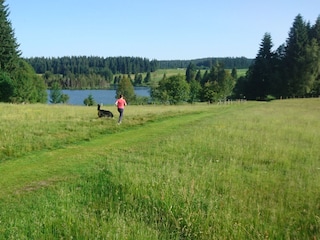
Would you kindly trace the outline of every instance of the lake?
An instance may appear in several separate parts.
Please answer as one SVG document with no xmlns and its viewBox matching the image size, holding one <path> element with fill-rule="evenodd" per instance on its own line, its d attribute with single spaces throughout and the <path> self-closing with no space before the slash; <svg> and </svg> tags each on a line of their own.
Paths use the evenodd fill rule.
<svg viewBox="0 0 320 240">
<path fill-rule="evenodd" d="M 70 97 L 69 98 L 68 104 L 75 105 L 84 105 L 83 101 L 91 94 L 93 97 L 96 103 L 101 103 L 99 104 L 107 105 L 114 104 L 116 100 L 115 95 L 116 97 L 116 90 L 62 90 L 62 94 L 66 94 Z M 150 97 L 150 89 L 146 87 L 135 87 L 134 90 L 136 95 L 139 96 L 146 97 Z M 48 96 L 48 102 L 50 105 L 50 90 L 47 90 Z"/>
</svg>

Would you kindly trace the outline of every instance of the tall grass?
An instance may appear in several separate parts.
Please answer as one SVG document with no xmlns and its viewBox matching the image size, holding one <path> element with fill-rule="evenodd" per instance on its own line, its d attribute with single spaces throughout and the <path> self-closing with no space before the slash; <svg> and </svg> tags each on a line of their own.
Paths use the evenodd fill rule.
<svg viewBox="0 0 320 240">
<path fill-rule="evenodd" d="M 138 125 L 156 119 L 192 111 L 198 111 L 207 105 L 198 105 L 196 110 L 186 106 L 178 106 L 180 107 L 169 106 L 165 107 L 161 106 L 128 106 L 124 114 L 126 119 L 125 124 L 122 128 L 117 127 L 116 123 L 117 113 L 115 106 L 105 106 L 103 107 L 110 110 L 115 114 L 115 119 L 98 119 L 96 106 L 91 107 L 64 105 L 22 105 L 0 104 L 0 129 L 1 133 L 0 138 L 0 162 L 4 160 L 21 156 L 29 152 L 45 149 L 53 149 L 62 147 L 66 144 L 76 143 L 80 141 L 88 141 L 100 135 L 110 134 L 138 124 Z"/>
<path fill-rule="evenodd" d="M 0 239 L 194 239 L 317 239 L 320 235 L 320 147 L 320 123 L 319 98 L 305 100 L 286 100 L 267 103 L 256 103 L 236 104 L 225 106 L 209 105 L 170 107 L 133 107 L 126 109 L 127 126 L 116 126 L 115 122 L 98 120 L 87 117 L 89 108 L 77 108 L 76 115 L 81 115 L 84 124 L 80 125 L 76 117 L 69 117 L 69 124 L 78 123 L 79 128 L 71 132 L 67 138 L 79 140 L 77 145 L 61 150 L 52 149 L 48 153 L 48 159 L 58 157 L 70 162 L 69 170 L 70 176 L 52 181 L 43 177 L 31 185 L 24 186 L 13 194 L 1 194 L 0 213 Z M 86 121 L 92 123 L 92 130 L 98 132 L 88 141 L 82 141 L 83 135 L 75 133 L 87 128 Z M 68 154 L 82 151 L 80 161 L 87 162 L 79 169 Z M 8 163 L 19 163 L 19 159 L 12 158 L 0 164 L 0 171 L 3 177 L 10 175 L 1 171 L 6 169 Z M 60 121 L 65 121 L 65 108 L 61 105 Z M 33 160 L 42 155 L 38 152 L 30 152 Z M 146 120 L 137 111 L 145 111 Z M 101 131 L 100 124 L 96 123 L 101 121 L 105 129 Z M 58 127 L 54 127 L 52 132 L 60 132 Z M 57 170 L 54 176 L 58 177 L 61 172 Z M 23 126 L 26 121 L 19 121 Z"/>
</svg>

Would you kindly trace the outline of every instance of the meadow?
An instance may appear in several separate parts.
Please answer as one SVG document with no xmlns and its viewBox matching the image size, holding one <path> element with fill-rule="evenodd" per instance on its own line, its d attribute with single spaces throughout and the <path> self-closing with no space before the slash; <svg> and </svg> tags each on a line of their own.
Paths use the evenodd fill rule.
<svg viewBox="0 0 320 240">
<path fill-rule="evenodd" d="M 178 68 L 174 69 L 159 69 L 151 73 L 151 77 L 152 81 L 157 82 L 159 82 L 163 77 L 165 73 L 166 75 L 166 77 L 174 76 L 179 74 L 181 75 L 185 75 L 186 73 L 186 69 L 184 68 Z M 237 77 L 245 76 L 246 73 L 248 69 L 237 69 Z M 145 78 L 147 73 L 142 73 L 143 80 Z M 206 70 L 201 70 L 201 74 L 203 75 L 204 74 Z M 131 74 L 131 79 L 134 79 L 134 74 Z M 231 73 L 232 69 L 225 69 Z"/>
<path fill-rule="evenodd" d="M 268 102 L 234 102 L 228 105 L 202 104 L 171 106 L 126 106 L 123 124 L 117 126 L 116 119 L 98 119 L 96 107 L 57 105 L 22 105 L 0 104 L 0 239 L 320 239 L 320 98 L 279 100 Z M 108 106 L 116 115 L 115 106 Z"/>
</svg>

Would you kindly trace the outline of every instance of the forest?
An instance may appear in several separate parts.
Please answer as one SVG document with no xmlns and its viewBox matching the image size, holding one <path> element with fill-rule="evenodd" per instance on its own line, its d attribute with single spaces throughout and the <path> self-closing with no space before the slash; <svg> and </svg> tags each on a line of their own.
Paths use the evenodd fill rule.
<svg viewBox="0 0 320 240">
<path fill-rule="evenodd" d="M 102 58 L 104 57 L 70 56 L 72 57 L 50 58 L 40 57 L 26 58 L 25 60 L 33 67 L 37 74 L 43 74 L 49 71 L 53 74 L 67 75 L 68 73 L 75 74 L 86 74 L 93 73 L 105 76 L 105 72 L 110 72 L 113 74 L 133 74 L 147 72 L 153 72 L 159 69 L 164 69 L 187 68 L 190 63 L 196 64 L 197 68 L 209 69 L 217 62 L 222 63 L 226 68 L 231 69 L 233 68 L 242 69 L 248 68 L 254 60 L 243 57 L 207 58 L 185 60 L 150 60 L 146 58 L 136 57 L 112 57 Z"/>
<path fill-rule="evenodd" d="M 25 61 L 29 63 L 34 69 L 36 73 L 42 75 L 48 88 L 52 88 L 53 84 L 58 81 L 61 87 L 65 89 L 91 89 L 89 88 L 102 89 L 107 88 L 111 85 L 119 83 L 119 75 L 134 75 L 138 74 L 137 78 L 131 82 L 135 85 L 150 85 L 151 79 L 141 79 L 140 74 L 154 72 L 159 69 L 178 69 L 176 68 L 186 69 L 191 62 L 198 69 L 211 69 L 214 64 L 218 62 L 222 64 L 226 68 L 230 69 L 235 68 L 240 69 L 246 69 L 251 65 L 253 60 L 244 57 L 236 58 L 208 58 L 189 60 L 163 60 L 159 61 L 154 59 L 150 60 L 146 58 L 136 57 L 109 57 L 105 58 L 101 57 L 71 56 L 73 57 L 66 57 L 48 58 L 42 57 L 26 58 Z"/>
</svg>

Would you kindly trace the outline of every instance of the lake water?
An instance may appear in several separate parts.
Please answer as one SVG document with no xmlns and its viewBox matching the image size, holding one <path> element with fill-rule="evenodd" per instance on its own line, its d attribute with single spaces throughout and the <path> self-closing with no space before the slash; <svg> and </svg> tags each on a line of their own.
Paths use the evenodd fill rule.
<svg viewBox="0 0 320 240">
<path fill-rule="evenodd" d="M 93 97 L 96 103 L 104 104 L 105 105 L 114 104 L 116 100 L 116 90 L 62 90 L 62 94 L 66 94 L 70 97 L 69 98 L 68 104 L 75 105 L 84 105 L 83 101 L 91 94 Z M 149 97 L 150 97 L 150 89 L 146 87 L 135 87 L 137 88 L 134 88 L 136 96 Z M 50 90 L 48 90 L 48 102 L 50 105 Z"/>
</svg>

